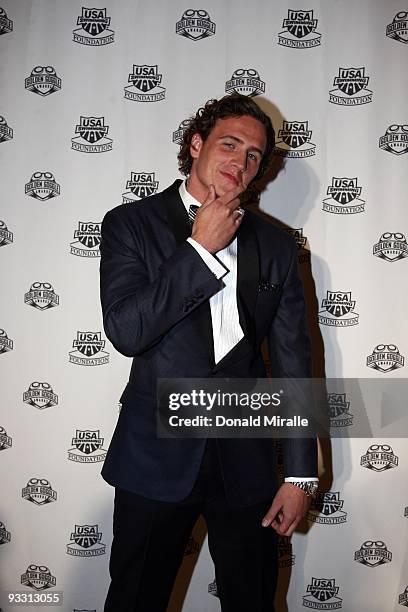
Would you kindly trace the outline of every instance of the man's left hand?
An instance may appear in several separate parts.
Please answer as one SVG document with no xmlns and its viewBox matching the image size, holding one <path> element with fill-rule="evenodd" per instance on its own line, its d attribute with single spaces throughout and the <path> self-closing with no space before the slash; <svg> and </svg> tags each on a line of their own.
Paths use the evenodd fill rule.
<svg viewBox="0 0 408 612">
<path fill-rule="evenodd" d="M 311 504 L 311 497 L 298 487 L 290 483 L 283 483 L 276 494 L 269 510 L 262 521 L 262 527 L 273 527 L 279 536 L 291 536 L 302 518 L 304 517 Z"/>
</svg>

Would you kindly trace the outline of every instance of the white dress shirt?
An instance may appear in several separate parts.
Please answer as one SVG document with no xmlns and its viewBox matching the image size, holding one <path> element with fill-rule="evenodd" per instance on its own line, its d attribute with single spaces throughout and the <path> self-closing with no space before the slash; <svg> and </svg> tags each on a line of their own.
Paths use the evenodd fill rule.
<svg viewBox="0 0 408 612">
<path fill-rule="evenodd" d="M 216 258 L 192 238 L 187 238 L 188 242 L 195 248 L 208 266 L 218 279 L 222 278 L 224 287 L 209 299 L 212 322 L 215 364 L 217 363 L 243 338 L 244 334 L 240 325 L 236 295 L 237 285 L 237 241 L 236 237 L 227 247 L 217 252 Z M 187 190 L 184 181 L 179 188 L 180 195 L 188 213 L 190 205 L 202 206 Z"/>
<path fill-rule="evenodd" d="M 217 252 L 216 258 L 200 244 L 190 237 L 186 239 L 196 250 L 210 269 L 218 279 L 222 278 L 224 287 L 209 299 L 212 322 L 215 364 L 217 363 L 243 338 L 244 334 L 240 325 L 236 294 L 237 288 L 237 237 L 228 246 Z M 185 181 L 179 186 L 179 193 L 188 215 L 190 205 L 201 207 L 201 203 L 192 196 L 187 190 Z M 285 482 L 319 481 L 317 477 L 286 477 Z"/>
</svg>

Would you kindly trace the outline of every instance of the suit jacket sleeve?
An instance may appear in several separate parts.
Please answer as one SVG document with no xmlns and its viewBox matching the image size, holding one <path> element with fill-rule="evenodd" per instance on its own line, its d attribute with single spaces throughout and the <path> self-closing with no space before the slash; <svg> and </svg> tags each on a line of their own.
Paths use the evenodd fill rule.
<svg viewBox="0 0 408 612">
<path fill-rule="evenodd" d="M 273 377 L 288 378 L 311 378 L 311 351 L 310 340 L 307 330 L 305 315 L 305 303 L 302 284 L 298 274 L 297 263 L 297 245 L 293 242 L 290 255 L 290 262 L 286 278 L 283 284 L 280 303 L 270 331 L 268 342 Z M 317 476 L 317 442 L 315 438 L 301 439 L 283 438 L 282 442 L 285 476 L 302 477 L 310 477 Z"/>
<path fill-rule="evenodd" d="M 177 246 L 169 258 L 163 262 L 154 277 L 146 264 L 146 259 L 149 255 L 147 247 L 137 230 L 134 223 L 130 223 L 119 209 L 114 209 L 105 215 L 101 230 L 101 240 L 100 287 L 104 328 L 107 336 L 117 350 L 127 356 L 135 356 L 145 351 L 156 343 L 173 326 L 220 289 L 222 281 L 217 280 L 194 248 L 187 241 Z"/>
</svg>

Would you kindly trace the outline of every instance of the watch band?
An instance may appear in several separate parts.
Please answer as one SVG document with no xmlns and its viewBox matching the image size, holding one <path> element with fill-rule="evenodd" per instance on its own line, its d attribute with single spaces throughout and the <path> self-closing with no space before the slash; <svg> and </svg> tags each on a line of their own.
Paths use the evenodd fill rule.
<svg viewBox="0 0 408 612">
<path fill-rule="evenodd" d="M 318 489 L 318 482 L 316 481 L 304 480 L 306 481 L 300 481 L 292 482 L 290 483 L 304 491 L 307 496 L 313 497 L 315 496 Z"/>
</svg>

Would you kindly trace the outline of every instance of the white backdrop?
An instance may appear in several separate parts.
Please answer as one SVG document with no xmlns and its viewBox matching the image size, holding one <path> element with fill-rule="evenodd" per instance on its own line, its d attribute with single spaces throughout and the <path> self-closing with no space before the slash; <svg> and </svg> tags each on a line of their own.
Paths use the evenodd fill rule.
<svg viewBox="0 0 408 612">
<path fill-rule="evenodd" d="M 128 377 L 130 360 L 118 355 L 103 334 L 98 289 L 99 227 L 106 210 L 164 188 L 177 177 L 176 144 L 180 123 L 204 102 L 234 89 L 256 98 L 273 119 L 278 139 L 274 180 L 267 185 L 261 197 L 260 209 L 297 232 L 318 373 L 332 377 L 405 378 L 408 341 L 406 317 L 408 145 L 407 75 L 408 3 L 401 0 L 320 1 L 210 0 L 107 1 L 92 9 L 75 0 L 0 0 L 1 117 L 0 125 L 1 185 L 0 232 L 2 283 L 0 310 L 0 361 L 2 401 L 0 417 L 0 550 L 2 591 L 64 592 L 63 610 L 102 610 L 107 587 L 113 491 L 98 475 L 118 416 L 118 399 Z M 302 532 L 281 543 L 282 570 L 278 612 L 312 609 L 382 612 L 408 606 L 408 558 L 406 550 L 408 514 L 407 468 L 408 451 L 405 439 L 348 439 L 322 443 L 322 493 Z M 204 530 L 200 524 L 188 549 L 171 607 L 172 612 L 215 612 L 220 607 L 214 591 L 214 572 L 205 543 L 197 554 Z M 352 410 L 347 397 L 332 396 L 333 418 L 352 435 Z M 11 609 L 3 592 L 0 607 L 7 612 Z M 184 579 L 196 565 L 189 587 Z"/>
</svg>

